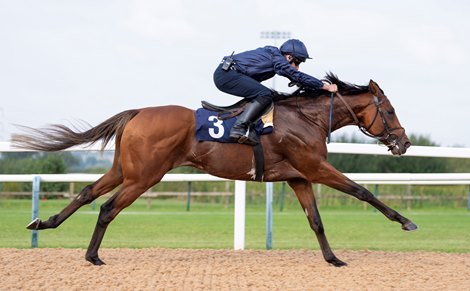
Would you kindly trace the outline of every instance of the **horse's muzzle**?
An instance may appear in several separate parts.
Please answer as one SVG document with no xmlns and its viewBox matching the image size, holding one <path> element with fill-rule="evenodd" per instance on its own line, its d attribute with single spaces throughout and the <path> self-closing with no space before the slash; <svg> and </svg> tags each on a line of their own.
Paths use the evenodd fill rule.
<svg viewBox="0 0 470 291">
<path fill-rule="evenodd" d="M 407 149 L 411 146 L 411 142 L 406 135 L 405 135 L 391 145 L 389 147 L 390 152 L 391 151 L 393 155 L 402 155 L 406 153 Z"/>
</svg>

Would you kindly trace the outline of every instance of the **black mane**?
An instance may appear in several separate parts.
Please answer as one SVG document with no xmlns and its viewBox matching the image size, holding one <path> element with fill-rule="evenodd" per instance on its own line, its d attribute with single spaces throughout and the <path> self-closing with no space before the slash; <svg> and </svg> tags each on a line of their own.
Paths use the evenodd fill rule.
<svg viewBox="0 0 470 291">
<path fill-rule="evenodd" d="M 338 86 L 338 92 L 343 95 L 356 95 L 368 92 L 370 88 L 366 85 L 358 85 L 342 81 L 333 73 L 328 72 L 324 79 L 329 82 Z M 330 93 L 324 90 L 314 90 L 306 88 L 301 88 L 290 95 L 292 96 L 303 96 L 307 95 L 313 97 L 323 95 L 329 95 Z"/>
<path fill-rule="evenodd" d="M 338 86 L 338 90 L 340 94 L 349 95 L 356 95 L 368 92 L 369 91 L 369 87 L 365 85 L 357 85 L 350 83 L 341 81 L 336 75 L 330 72 L 326 75 L 325 79 L 332 83 L 332 84 L 336 84 Z"/>
</svg>

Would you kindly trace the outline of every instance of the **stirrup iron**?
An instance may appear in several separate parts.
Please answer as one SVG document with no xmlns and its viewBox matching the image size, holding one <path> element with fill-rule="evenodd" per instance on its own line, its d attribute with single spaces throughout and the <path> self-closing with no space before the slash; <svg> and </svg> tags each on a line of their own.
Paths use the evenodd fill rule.
<svg viewBox="0 0 470 291">
<path fill-rule="evenodd" d="M 239 137 L 238 139 L 238 143 L 244 144 L 248 139 L 249 138 L 250 130 L 251 126 L 249 126 L 245 134 Z"/>
</svg>

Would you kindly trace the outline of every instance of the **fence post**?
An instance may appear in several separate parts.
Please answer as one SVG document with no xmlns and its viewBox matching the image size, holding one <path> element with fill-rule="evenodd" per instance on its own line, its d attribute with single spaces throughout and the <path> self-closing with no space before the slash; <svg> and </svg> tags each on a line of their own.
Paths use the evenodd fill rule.
<svg viewBox="0 0 470 291">
<path fill-rule="evenodd" d="M 245 245 L 245 209 L 246 181 L 240 181 L 236 180 L 235 183 L 235 189 L 234 218 L 234 250 L 243 250 Z"/>
<path fill-rule="evenodd" d="M 321 184 L 316 184 L 316 187 L 314 195 L 316 196 L 317 207 L 320 209 L 323 203 L 322 191 L 320 190 L 322 189 Z M 325 205 L 326 207 L 326 204 Z"/>
<path fill-rule="evenodd" d="M 190 211 L 190 197 L 192 189 L 192 183 L 190 180 L 188 183 L 187 194 L 187 198 L 186 211 Z"/>
<path fill-rule="evenodd" d="M 378 197 L 379 195 L 379 186 L 380 185 L 376 184 L 374 186 L 374 193 L 373 193 L 375 197 Z"/>
<path fill-rule="evenodd" d="M 272 247 L 272 231 L 273 211 L 272 205 L 273 201 L 273 183 L 271 182 L 267 182 L 266 185 L 266 249 L 271 251 Z"/>
<path fill-rule="evenodd" d="M 286 182 L 282 182 L 281 188 L 280 201 L 280 212 L 282 212 L 284 207 L 285 194 Z"/>
<path fill-rule="evenodd" d="M 407 210 L 411 210 L 413 201 L 412 198 L 412 192 L 411 190 L 412 186 L 413 185 L 409 184 L 407 185 L 406 186 L 406 197 L 407 195 L 406 206 Z M 422 199 L 421 202 L 422 204 Z"/>
<path fill-rule="evenodd" d="M 470 211 L 470 184 L 469 186 L 468 194 L 467 205 L 467 210 Z"/>
<path fill-rule="evenodd" d="M 32 189 L 32 219 L 33 221 L 37 218 L 39 217 L 39 201 L 40 181 L 40 176 L 34 176 L 33 180 Z M 32 230 L 32 234 L 31 247 L 33 248 L 37 248 L 38 246 L 38 231 L 36 230 Z"/>
<path fill-rule="evenodd" d="M 74 198 L 75 183 L 74 182 L 70 182 L 69 187 L 69 199 L 71 202 Z"/>
</svg>

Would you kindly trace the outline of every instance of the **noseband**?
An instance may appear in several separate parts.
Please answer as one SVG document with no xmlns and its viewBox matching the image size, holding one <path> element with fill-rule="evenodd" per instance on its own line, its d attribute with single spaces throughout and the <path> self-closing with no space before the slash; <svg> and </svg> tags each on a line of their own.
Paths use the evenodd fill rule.
<svg viewBox="0 0 470 291">
<path fill-rule="evenodd" d="M 377 139 L 386 145 L 390 150 L 398 145 L 398 144 L 405 134 L 405 131 L 403 127 L 390 128 L 386 119 L 383 111 L 381 107 L 382 102 L 378 100 L 378 96 L 372 95 L 374 103 L 376 108 L 376 112 L 374 117 L 371 123 L 367 126 L 362 125 L 354 112 L 350 106 L 342 96 L 342 95 L 336 92 L 336 95 L 344 104 L 353 117 L 355 123 L 362 132 L 366 135 L 373 138 Z M 383 126 L 384 130 L 380 133 L 376 135 L 372 134 L 368 132 L 370 128 L 374 125 L 376 121 L 378 116 L 380 116 Z M 393 133 L 395 130 L 403 129 L 403 133 L 399 136 Z"/>
</svg>

